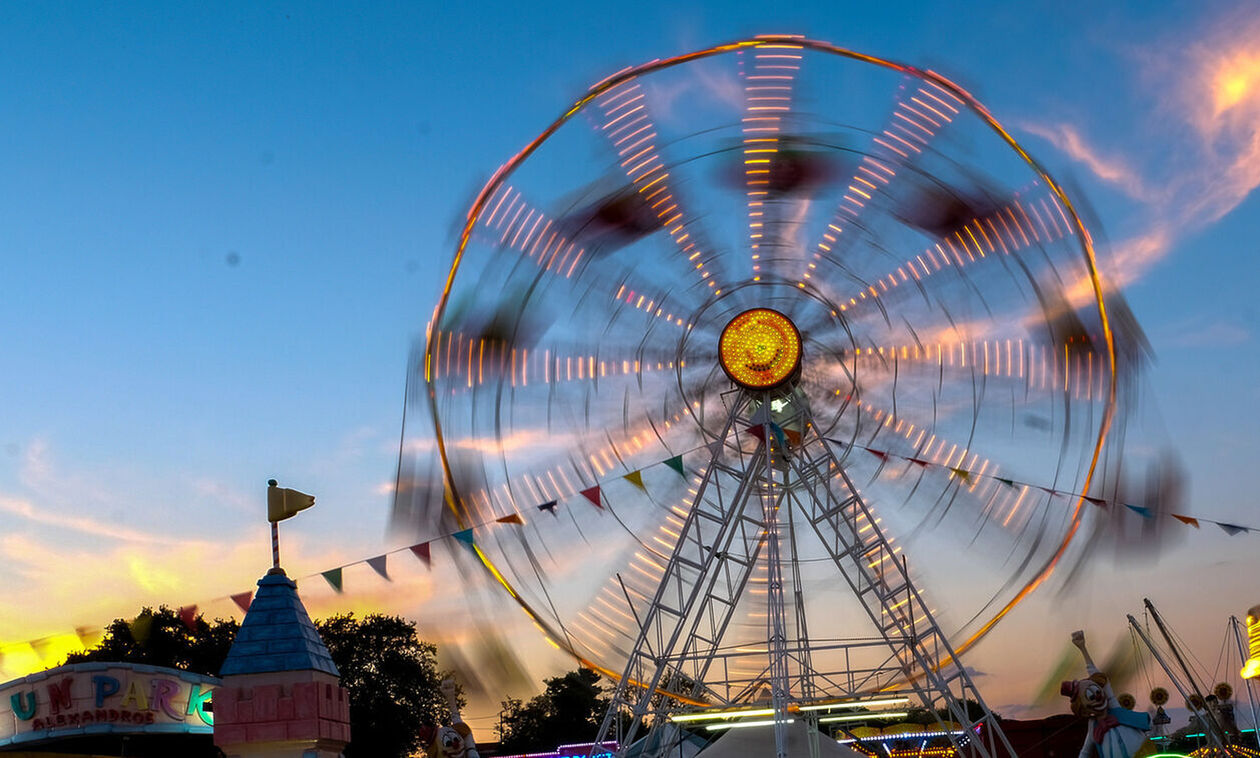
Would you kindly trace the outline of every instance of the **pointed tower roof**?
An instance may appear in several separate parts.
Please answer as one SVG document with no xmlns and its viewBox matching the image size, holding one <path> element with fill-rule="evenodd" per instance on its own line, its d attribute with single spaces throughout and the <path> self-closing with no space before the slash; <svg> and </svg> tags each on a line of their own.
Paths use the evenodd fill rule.
<svg viewBox="0 0 1260 758">
<path fill-rule="evenodd" d="M 275 568 L 257 582 L 258 590 L 249 608 L 220 672 L 221 677 L 234 675 L 289 671 L 318 671 L 339 677 L 339 673 L 326 647 L 298 596 L 295 582 L 288 578 L 282 569 Z"/>
</svg>

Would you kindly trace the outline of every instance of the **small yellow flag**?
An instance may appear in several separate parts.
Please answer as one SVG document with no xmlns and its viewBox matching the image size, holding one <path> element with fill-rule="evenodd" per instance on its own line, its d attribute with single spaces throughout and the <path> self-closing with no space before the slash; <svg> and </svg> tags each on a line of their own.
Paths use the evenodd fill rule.
<svg viewBox="0 0 1260 758">
<path fill-rule="evenodd" d="M 277 522 L 291 517 L 298 512 L 314 505 L 315 497 L 292 489 L 279 488 L 275 480 L 269 480 L 268 497 L 268 521 Z"/>
</svg>

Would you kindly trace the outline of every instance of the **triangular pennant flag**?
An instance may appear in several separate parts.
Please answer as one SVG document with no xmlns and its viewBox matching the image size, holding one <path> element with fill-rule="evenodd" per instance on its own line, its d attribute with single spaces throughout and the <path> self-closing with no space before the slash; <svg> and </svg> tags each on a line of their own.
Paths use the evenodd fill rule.
<svg viewBox="0 0 1260 758">
<path fill-rule="evenodd" d="M 99 644 L 103 637 L 102 630 L 94 627 L 84 626 L 79 626 L 75 628 L 75 633 L 84 648 L 89 649 L 94 647 Z"/>
<path fill-rule="evenodd" d="M 130 630 L 133 640 L 142 646 L 145 645 L 152 631 L 153 619 L 152 614 L 146 611 L 133 619 L 129 624 Z"/>
<path fill-rule="evenodd" d="M 325 579 L 335 592 L 339 594 L 343 593 L 343 587 L 342 568 L 337 568 L 321 572 L 321 576 Z"/>
<path fill-rule="evenodd" d="M 1221 522 L 1216 522 L 1219 527 L 1229 535 L 1232 536 L 1245 532 L 1250 531 L 1247 527 Z"/>
<path fill-rule="evenodd" d="M 426 567 L 431 566 L 431 550 L 429 542 L 425 542 L 409 547 L 414 555 L 426 565 Z"/>
<path fill-rule="evenodd" d="M 453 537 L 458 541 L 470 547 L 470 548 L 474 546 L 474 540 L 473 531 L 471 528 L 456 532 L 451 535 Z"/>
<path fill-rule="evenodd" d="M 724 448 L 724 440 L 716 440 L 706 445 L 706 447 L 711 457 L 715 459 L 722 455 Z"/>
<path fill-rule="evenodd" d="M 948 467 L 950 471 L 962 481 L 969 483 L 971 479 L 972 473 L 968 470 L 960 468 Z"/>
<path fill-rule="evenodd" d="M 642 474 L 641 470 L 637 470 L 624 475 L 622 478 L 628 481 L 641 490 L 646 492 L 646 489 L 642 479 Z"/>
<path fill-rule="evenodd" d="M 366 559 L 366 563 L 385 580 L 390 581 L 386 568 L 387 558 L 386 553 L 372 558 Z"/>
<path fill-rule="evenodd" d="M 1039 486 L 1037 487 L 1052 496 L 1056 496 L 1059 494 L 1058 491 L 1052 488 L 1043 486 Z"/>
<path fill-rule="evenodd" d="M 778 425 L 772 422 L 769 426 L 776 443 L 778 444 L 781 451 L 786 449 L 788 445 L 783 429 Z"/>
<path fill-rule="evenodd" d="M 29 643 L 36 655 L 39 661 L 43 662 L 47 657 L 51 649 L 53 639 L 51 636 L 31 641 Z"/>
<path fill-rule="evenodd" d="M 247 612 L 251 604 L 253 593 L 250 591 L 234 594 L 230 596 L 236 605 L 240 608 L 243 613 Z"/>
<path fill-rule="evenodd" d="M 1144 518 L 1149 519 L 1153 518 L 1153 513 L 1148 507 L 1138 506 L 1130 504 L 1125 504 L 1125 506 L 1137 513 Z"/>
<path fill-rule="evenodd" d="M 602 508 L 601 497 L 601 489 L 599 485 L 583 490 L 579 493 L 596 506 Z"/>
<path fill-rule="evenodd" d="M 552 500 L 545 503 L 538 505 L 537 508 L 541 511 L 549 512 L 555 515 L 555 509 L 557 505 L 558 501 Z"/>
<path fill-rule="evenodd" d="M 1174 518 L 1188 525 L 1190 525 L 1197 529 L 1200 525 L 1197 518 L 1175 514 L 1170 514 Z"/>
<path fill-rule="evenodd" d="M 875 456 L 881 460 L 887 461 L 888 457 L 888 453 L 867 447 L 863 447 L 867 452 Z"/>
<path fill-rule="evenodd" d="M 922 467 L 926 467 L 930 465 L 929 461 L 923 459 L 911 457 L 912 458 L 907 458 L 907 460 Z"/>
<path fill-rule="evenodd" d="M 195 622 L 198 608 L 195 604 L 193 605 L 180 607 L 178 612 L 182 623 L 192 632 L 196 632 L 196 626 Z"/>
<path fill-rule="evenodd" d="M 523 519 L 519 514 L 515 513 L 495 519 L 497 523 L 514 524 L 523 524 L 525 523 Z"/>
<path fill-rule="evenodd" d="M 1009 487 L 1014 488 L 1016 485 L 1014 481 L 1010 479 L 998 477 L 994 477 L 995 480 Z"/>
<path fill-rule="evenodd" d="M 1091 503 L 1101 507 L 1107 505 L 1107 501 L 1102 498 L 1087 496 L 1082 496 L 1085 500 Z M 1131 508 L 1138 509 L 1133 506 L 1128 506 Z"/>
<path fill-rule="evenodd" d="M 681 476 L 686 477 L 681 455 L 677 455 L 664 461 L 664 464 L 676 471 Z"/>
</svg>

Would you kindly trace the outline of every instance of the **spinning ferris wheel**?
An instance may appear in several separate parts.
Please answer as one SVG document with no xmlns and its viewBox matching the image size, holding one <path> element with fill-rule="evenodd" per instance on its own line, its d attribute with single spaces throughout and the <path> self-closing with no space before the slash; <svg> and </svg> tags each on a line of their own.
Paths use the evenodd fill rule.
<svg viewBox="0 0 1260 758">
<path fill-rule="evenodd" d="M 510 520 L 515 526 L 478 538 L 480 560 L 553 644 L 618 682 L 603 733 L 643 755 L 678 753 L 690 730 L 733 735 L 759 723 L 777 755 L 822 754 L 816 730 L 857 721 L 892 703 L 928 709 L 955 748 L 980 756 L 1011 752 L 958 657 L 1075 551 L 1073 537 L 1100 495 L 1104 453 L 1127 363 L 1113 336 L 1089 234 L 1061 188 L 971 95 L 937 74 L 794 36 L 766 36 L 630 68 L 596 84 L 497 172 L 470 208 L 428 339 L 423 363 L 446 487 L 444 510 L 457 527 Z"/>
</svg>

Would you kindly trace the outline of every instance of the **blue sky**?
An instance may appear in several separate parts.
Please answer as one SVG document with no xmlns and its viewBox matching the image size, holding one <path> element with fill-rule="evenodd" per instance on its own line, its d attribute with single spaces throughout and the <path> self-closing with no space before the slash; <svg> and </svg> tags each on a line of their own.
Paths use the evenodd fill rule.
<svg viewBox="0 0 1260 758">
<path fill-rule="evenodd" d="M 1101 9 L 1052 3 L 923 3 L 884 7 L 836 3 L 639 3 L 616 6 L 565 4 L 237 4 L 7 4 L 0 8 L 0 166 L 0 397 L 0 572 L 0 674 L 17 676 L 38 662 L 21 642 L 132 613 L 141 603 L 197 603 L 247 589 L 268 564 L 262 502 L 268 477 L 319 496 L 319 506 L 284 525 L 286 564 L 299 576 L 382 552 L 397 450 L 407 350 L 432 310 L 460 214 L 489 173 L 560 112 L 587 84 L 627 65 L 751 34 L 789 31 L 941 71 L 973 91 L 1048 167 L 1088 200 L 1112 277 L 1121 280 L 1158 358 L 1147 380 L 1163 433 L 1179 450 L 1191 481 L 1186 511 L 1218 520 L 1260 526 L 1250 472 L 1260 455 L 1256 338 L 1260 209 L 1251 190 L 1260 180 L 1260 48 L 1255 15 L 1241 3 L 1115 3 Z M 980 665 L 998 671 L 1020 638 L 1057 650 L 1071 628 L 1085 627 L 1110 640 L 1146 594 L 1162 601 L 1210 657 L 1225 619 L 1260 600 L 1251 584 L 1257 535 L 1227 537 L 1206 526 L 1151 565 L 1131 566 L 1067 599 L 1043 598 L 998 630 Z M 313 612 L 380 608 L 429 620 L 449 611 L 450 588 L 416 570 L 392 584 L 337 597 L 310 584 Z M 1018 685 L 1000 685 L 998 703 L 1020 703 L 1036 675 L 1024 672 Z M 230 602 L 206 608 L 227 615 Z"/>
</svg>

